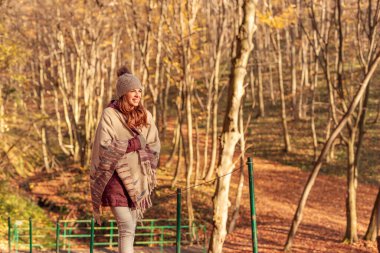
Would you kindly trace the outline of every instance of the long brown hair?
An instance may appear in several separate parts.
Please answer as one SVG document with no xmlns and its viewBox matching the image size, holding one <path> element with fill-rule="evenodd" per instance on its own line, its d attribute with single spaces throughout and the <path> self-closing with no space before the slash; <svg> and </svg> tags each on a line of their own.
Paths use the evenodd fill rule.
<svg viewBox="0 0 380 253">
<path fill-rule="evenodd" d="M 118 104 L 119 109 L 126 117 L 126 122 L 128 127 L 132 129 L 140 128 L 148 126 L 147 113 L 144 107 L 140 101 L 138 106 L 136 107 L 133 106 L 128 103 L 127 97 L 128 96 L 124 95 L 123 96 L 119 98 L 117 102 Z"/>
</svg>

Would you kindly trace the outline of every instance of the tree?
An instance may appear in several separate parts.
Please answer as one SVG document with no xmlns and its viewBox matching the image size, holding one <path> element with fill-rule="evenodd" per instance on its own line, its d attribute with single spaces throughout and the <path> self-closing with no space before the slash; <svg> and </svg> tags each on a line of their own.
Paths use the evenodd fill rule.
<svg viewBox="0 0 380 253">
<path fill-rule="evenodd" d="M 364 235 L 365 240 L 374 241 L 375 241 L 376 237 L 376 236 L 380 236 L 380 190 L 380 186 L 378 192 L 378 193 L 376 198 L 374 204 L 371 214 L 370 220 L 365 236 Z"/>
<path fill-rule="evenodd" d="M 233 157 L 236 145 L 240 138 L 238 117 L 241 104 L 241 100 L 244 93 L 244 79 L 247 72 L 246 68 L 250 54 L 253 48 L 253 35 L 256 29 L 255 19 L 255 15 L 257 0 L 245 0 L 243 6 L 243 21 L 240 26 L 239 33 L 237 40 L 237 54 L 235 59 L 233 60 L 229 86 L 227 106 L 221 138 L 220 156 L 217 169 L 217 180 L 215 193 L 213 199 L 213 227 L 210 244 L 208 252 L 217 253 L 221 253 L 226 234 L 226 226 L 228 215 L 228 198 L 231 176 L 231 172 L 233 169 Z M 226 174 L 229 174 L 223 177 L 219 177 Z"/>
</svg>

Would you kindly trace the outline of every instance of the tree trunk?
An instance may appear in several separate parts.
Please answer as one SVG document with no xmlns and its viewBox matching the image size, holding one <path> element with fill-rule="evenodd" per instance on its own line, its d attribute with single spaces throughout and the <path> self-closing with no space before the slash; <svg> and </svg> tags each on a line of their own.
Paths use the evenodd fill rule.
<svg viewBox="0 0 380 253">
<path fill-rule="evenodd" d="M 250 53 L 253 49 L 252 38 L 256 29 L 255 22 L 255 11 L 257 1 L 253 0 L 245 0 L 243 7 L 243 22 L 240 27 L 239 34 L 237 41 L 237 55 L 233 62 L 233 67 L 230 80 L 228 101 L 221 140 L 220 158 L 218 163 L 217 174 L 218 177 L 216 186 L 216 190 L 213 199 L 213 227 L 210 245 L 208 251 L 210 253 L 221 253 L 226 234 L 226 226 L 228 215 L 228 199 L 231 174 L 225 175 L 233 170 L 233 163 L 232 161 L 236 145 L 240 138 L 238 119 L 239 109 L 241 105 L 241 99 L 244 93 L 244 79 L 247 73 L 246 69 Z M 219 176 L 226 175 L 222 177 Z"/>
<path fill-rule="evenodd" d="M 303 36 L 302 43 L 302 78 L 299 95 L 298 112 L 298 118 L 302 119 L 306 118 L 306 113 L 304 109 L 304 88 L 310 86 L 309 82 L 308 57 L 307 59 L 308 51 L 308 46 L 307 41 L 304 37 L 306 36 Z"/>
<path fill-rule="evenodd" d="M 66 146 L 63 142 L 62 128 L 61 125 L 61 117 L 59 109 L 59 99 L 58 94 L 56 89 L 53 84 L 54 100 L 55 109 L 57 121 L 56 127 L 58 142 L 61 149 L 64 153 L 66 155 L 70 155 L 70 153 Z"/>
<path fill-rule="evenodd" d="M 374 241 L 376 240 L 376 236 L 380 236 L 380 207 L 380 186 L 378 192 L 371 214 L 371 216 L 370 221 L 365 235 L 364 238 L 365 240 Z"/>
<path fill-rule="evenodd" d="M 314 161 L 316 161 L 318 157 L 317 154 L 318 146 L 318 142 L 316 130 L 315 125 L 315 97 L 316 89 L 318 81 L 318 62 L 316 58 L 315 60 L 314 79 L 311 85 L 312 98 L 311 101 L 311 110 L 310 114 L 311 120 L 311 126 L 313 141 Z"/>
<path fill-rule="evenodd" d="M 187 196 L 186 194 L 188 215 L 188 227 L 191 238 L 193 238 L 193 229 L 194 213 L 191 196 L 191 188 L 194 158 L 193 131 L 192 106 L 193 86 L 193 80 L 191 68 L 192 68 L 191 61 L 193 44 L 190 36 L 186 36 L 186 34 L 192 34 L 195 19 L 199 8 L 199 4 L 196 0 L 187 2 L 185 10 L 180 4 L 179 8 L 180 35 L 182 52 L 182 60 L 181 64 L 182 68 L 185 97 L 186 110 L 187 128 L 187 147 L 188 149 L 185 155 L 187 159 L 186 166 L 186 170 L 187 174 L 186 178 Z M 185 13 L 189 14 L 185 21 Z M 190 240 L 190 244 L 192 244 L 192 240 Z"/>
<path fill-rule="evenodd" d="M 212 127 L 212 144 L 211 159 L 210 163 L 209 168 L 206 175 L 205 180 L 210 180 L 214 173 L 216 160 L 217 155 L 218 139 L 218 85 L 220 84 L 214 84 L 213 106 Z"/>
<path fill-rule="evenodd" d="M 36 34 L 37 50 L 35 57 L 35 61 L 36 62 L 32 63 L 33 77 L 38 85 L 37 90 L 38 88 L 38 105 L 41 115 L 41 128 L 39 132 L 41 140 L 41 149 L 44 163 L 44 167 L 46 172 L 50 172 L 50 167 L 49 160 L 47 138 L 48 140 L 46 123 L 47 119 L 47 114 L 45 106 L 45 97 L 46 89 L 45 84 L 46 80 L 45 75 L 46 77 L 44 65 L 45 66 L 43 58 L 43 53 L 40 45 L 42 44 L 42 31 L 39 20 L 37 18 L 35 25 Z"/>
<path fill-rule="evenodd" d="M 293 28 L 291 28 L 291 36 L 293 41 L 291 45 L 291 78 L 292 86 L 291 84 L 292 90 L 292 97 L 293 115 L 294 119 L 298 119 L 297 102 L 297 75 L 296 56 L 296 51 L 295 42 L 296 38 L 295 37 L 295 33 Z"/>
<path fill-rule="evenodd" d="M 196 117 L 195 121 L 196 137 L 196 161 L 195 178 L 194 182 L 196 186 L 197 185 L 200 178 L 199 174 L 200 172 L 200 147 L 199 142 L 200 144 L 199 132 L 198 121 Z"/>
<path fill-rule="evenodd" d="M 109 84 L 107 98 L 107 102 L 110 101 L 111 101 L 112 97 L 113 85 L 114 87 L 116 76 L 116 69 L 117 55 L 119 50 L 120 38 L 121 34 L 121 30 L 119 31 L 118 32 L 115 28 L 114 33 L 112 38 L 112 42 L 111 61 L 109 77 Z"/>
<path fill-rule="evenodd" d="M 217 156 L 218 139 L 218 111 L 219 91 L 219 87 L 220 69 L 221 59 L 222 47 L 224 43 L 225 30 L 226 20 L 223 15 L 221 18 L 223 20 L 221 26 L 221 31 L 217 43 L 215 60 L 214 73 L 213 84 L 212 82 L 214 92 L 213 93 L 212 103 L 213 105 L 212 131 L 212 144 L 211 159 L 210 163 L 209 168 L 206 175 L 205 180 L 210 180 L 214 173 L 216 160 Z"/>
<path fill-rule="evenodd" d="M 251 104 L 252 112 L 256 106 L 256 100 L 255 83 L 255 77 L 253 68 L 252 67 L 249 71 L 249 82 L 251 90 L 251 94 L 252 100 Z"/>
<path fill-rule="evenodd" d="M 150 91 L 152 96 L 153 104 L 152 113 L 154 121 L 157 122 L 157 103 L 158 97 L 160 93 L 161 88 L 161 82 L 159 82 L 160 78 L 160 69 L 162 68 L 161 64 L 161 60 L 162 56 L 161 57 L 162 47 L 162 30 L 165 19 L 167 6 L 166 5 L 166 1 L 164 0 L 165 1 L 160 1 L 161 3 L 160 17 L 158 26 L 157 35 L 157 49 L 155 63 L 155 68 L 154 85 L 150 85 L 149 88 Z M 149 2 L 150 4 L 151 5 L 153 3 Z M 151 6 L 149 6 L 150 9 L 152 7 Z"/>
<path fill-rule="evenodd" d="M 40 132 L 41 142 L 42 153 L 43 157 L 44 165 L 46 172 L 50 172 L 50 165 L 49 161 L 48 148 L 47 139 L 48 139 L 46 127 L 46 120 L 47 114 L 45 108 L 45 79 L 44 77 L 45 75 L 43 67 L 42 60 L 38 59 L 38 73 L 39 81 L 38 79 L 39 87 L 39 108 L 43 118 L 42 120 L 42 124 Z M 40 54 L 38 58 L 40 58 L 41 56 Z"/>
<path fill-rule="evenodd" d="M 179 178 L 181 171 L 181 159 L 183 155 L 184 152 L 183 151 L 184 148 L 182 147 L 184 146 L 183 139 L 182 135 L 180 134 L 179 140 L 178 153 L 178 157 L 176 166 L 175 171 L 175 173 L 173 179 L 171 183 L 171 188 L 174 188 Z"/>
<path fill-rule="evenodd" d="M 206 108 L 206 123 L 205 136 L 204 153 L 204 157 L 202 172 L 202 178 L 205 178 L 207 170 L 208 164 L 208 152 L 209 138 L 210 124 L 211 112 L 212 98 L 211 100 L 212 92 L 212 83 L 209 83 L 208 86 L 208 96 Z"/>
<path fill-rule="evenodd" d="M 172 163 L 173 163 L 174 159 L 179 147 L 180 147 L 180 127 L 178 117 L 177 119 L 177 123 L 176 127 L 174 131 L 173 142 L 172 140 L 173 145 L 174 145 L 170 156 L 165 165 L 166 168 L 170 168 Z M 180 157 L 177 158 L 180 159 Z"/>
<path fill-rule="evenodd" d="M 290 136 L 289 135 L 287 124 L 286 106 L 285 99 L 285 94 L 283 80 L 282 60 L 281 43 L 281 39 L 279 30 L 277 28 L 276 32 L 277 38 L 277 46 L 276 44 L 278 57 L 277 59 L 278 61 L 279 82 L 279 83 L 281 102 L 281 115 L 283 130 L 283 135 L 285 147 L 285 152 L 291 152 Z"/>
<path fill-rule="evenodd" d="M 347 144 L 348 163 L 347 172 L 347 183 L 346 206 L 346 231 L 344 241 L 351 243 L 358 241 L 357 228 L 357 215 L 356 200 L 357 178 L 357 172 L 355 169 L 355 134 L 357 133 L 353 132 Z"/>
<path fill-rule="evenodd" d="M 177 100 L 176 98 L 176 102 L 178 121 L 177 127 L 178 131 L 178 141 L 179 139 L 178 146 L 178 152 L 177 165 L 175 170 L 175 174 L 173 178 L 171 186 L 174 187 L 179 177 L 181 171 L 181 166 L 180 162 L 183 155 L 184 152 L 184 147 L 185 145 L 183 140 L 182 125 L 182 117 L 183 103 L 182 99 L 183 93 L 183 82 L 179 82 Z M 186 162 L 186 156 L 185 158 L 185 164 Z"/>
<path fill-rule="evenodd" d="M 244 183 L 244 179 L 245 157 L 245 142 L 244 129 L 243 108 L 243 104 L 240 109 L 239 116 L 239 130 L 241 134 L 240 143 L 241 154 L 240 161 L 240 175 L 236 196 L 233 214 L 229 225 L 228 232 L 228 233 L 232 233 L 235 229 L 236 223 L 240 215 L 240 206 Z"/>
<path fill-rule="evenodd" d="M 186 167 L 187 171 L 186 182 L 187 191 L 186 194 L 188 215 L 188 219 L 189 233 L 192 237 L 193 234 L 192 227 L 194 219 L 194 213 L 191 196 L 191 185 L 192 181 L 191 181 L 193 170 L 194 158 L 193 141 L 192 136 L 193 138 L 192 112 L 191 98 L 192 88 L 192 84 L 187 84 L 190 86 L 188 89 L 186 97 L 186 101 L 187 123 L 187 131 L 188 137 L 187 135 L 188 141 L 188 162 Z M 191 239 L 190 244 L 192 244 L 192 240 Z"/>
<path fill-rule="evenodd" d="M 256 33 L 257 48 L 256 53 L 257 71 L 258 91 L 259 108 L 260 114 L 261 117 L 265 117 L 265 106 L 264 101 L 262 73 L 262 61 L 260 56 L 262 51 L 263 51 L 262 41 L 260 37 L 261 36 L 261 32 L 260 34 L 258 29 Z"/>
<path fill-rule="evenodd" d="M 273 75 L 272 66 L 270 62 L 269 64 L 269 79 L 270 93 L 271 101 L 272 105 L 275 105 L 276 103 L 274 92 L 273 83 Z"/>
</svg>

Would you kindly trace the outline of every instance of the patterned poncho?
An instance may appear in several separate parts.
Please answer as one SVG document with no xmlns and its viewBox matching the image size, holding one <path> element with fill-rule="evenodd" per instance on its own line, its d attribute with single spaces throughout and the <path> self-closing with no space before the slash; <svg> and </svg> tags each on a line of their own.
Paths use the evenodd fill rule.
<svg viewBox="0 0 380 253">
<path fill-rule="evenodd" d="M 106 185 L 116 170 L 123 183 L 137 210 L 137 218 L 140 220 L 143 216 L 144 211 L 152 205 L 150 196 L 156 185 L 156 169 L 158 162 L 160 147 L 160 142 L 157 129 L 153 120 L 152 116 L 148 111 L 148 126 L 138 130 L 141 135 L 145 138 L 146 142 L 145 148 L 134 152 L 126 153 L 128 145 L 128 141 L 137 134 L 126 125 L 125 116 L 119 111 L 111 106 L 106 108 L 103 112 L 96 132 L 92 150 L 90 173 L 90 180 L 91 196 L 94 216 L 98 224 L 101 223 L 100 218 L 101 198 Z"/>
</svg>

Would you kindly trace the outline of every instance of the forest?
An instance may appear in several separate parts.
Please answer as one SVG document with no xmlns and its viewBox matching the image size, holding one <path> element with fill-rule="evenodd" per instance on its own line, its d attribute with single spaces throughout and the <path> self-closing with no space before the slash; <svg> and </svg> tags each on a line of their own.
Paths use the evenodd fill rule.
<svg viewBox="0 0 380 253">
<path fill-rule="evenodd" d="M 377 252 L 380 242 L 380 68 L 380 0 L 91 0 L 0 0 L 0 224 L 0 250 L 8 250 L 7 218 L 19 220 L 32 218 L 42 224 L 52 224 L 58 219 L 86 219 L 92 217 L 89 182 L 89 165 L 96 128 L 104 109 L 114 97 L 118 69 L 125 65 L 143 84 L 142 100 L 145 108 L 151 113 L 158 129 L 162 147 L 157 171 L 158 185 L 153 197 L 153 207 L 146 214 L 146 218 L 176 218 L 175 188 L 183 188 L 183 216 L 189 226 L 195 221 L 201 221 L 206 226 L 207 252 L 253 252 L 251 247 L 247 157 L 253 158 L 255 185 L 259 252 Z M 105 219 L 112 215 L 106 211 Z"/>
</svg>

